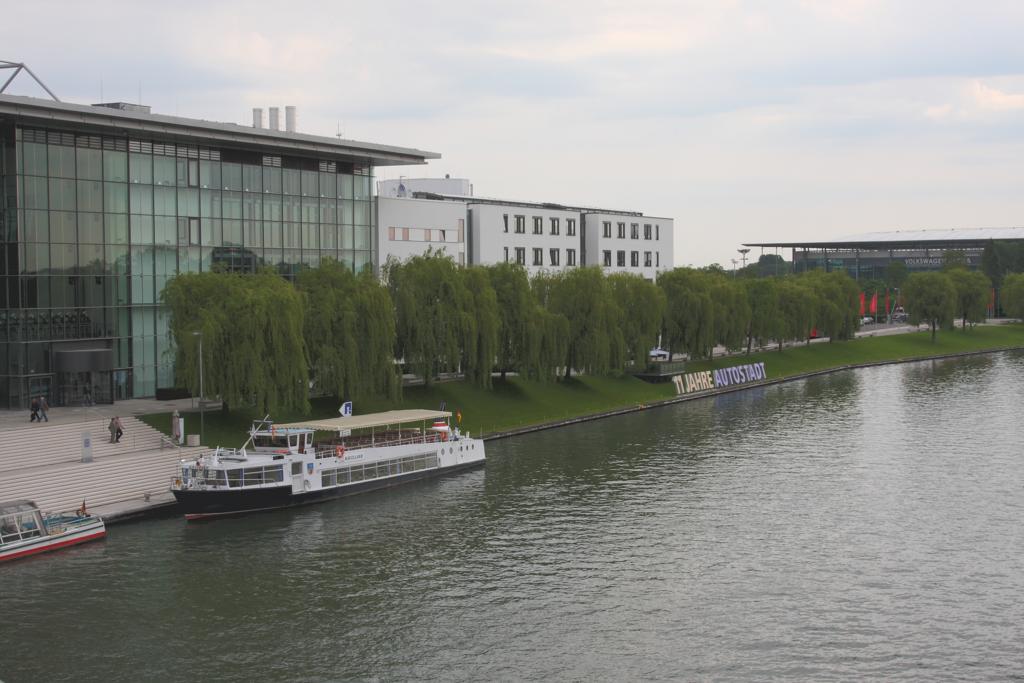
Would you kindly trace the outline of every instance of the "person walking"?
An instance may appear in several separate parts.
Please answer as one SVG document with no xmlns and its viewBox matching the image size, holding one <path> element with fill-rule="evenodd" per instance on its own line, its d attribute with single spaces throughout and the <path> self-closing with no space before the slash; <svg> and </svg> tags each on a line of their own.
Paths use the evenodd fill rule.
<svg viewBox="0 0 1024 683">
<path fill-rule="evenodd" d="M 124 432 L 123 427 L 120 418 L 115 416 L 114 420 L 115 424 L 116 432 L 115 443 L 119 443 L 122 436 Z"/>
<path fill-rule="evenodd" d="M 40 407 L 38 398 L 32 398 L 30 405 L 30 422 L 41 421 L 39 415 L 39 411 Z"/>
<path fill-rule="evenodd" d="M 47 401 L 44 395 L 41 395 L 38 400 L 39 404 L 39 411 L 42 420 L 48 422 L 48 418 L 47 413 L 49 406 Z"/>
<path fill-rule="evenodd" d="M 110 443 L 117 443 L 117 438 L 116 434 L 118 429 L 117 418 L 113 416 L 110 421 L 108 426 L 108 430 L 110 433 Z"/>
</svg>

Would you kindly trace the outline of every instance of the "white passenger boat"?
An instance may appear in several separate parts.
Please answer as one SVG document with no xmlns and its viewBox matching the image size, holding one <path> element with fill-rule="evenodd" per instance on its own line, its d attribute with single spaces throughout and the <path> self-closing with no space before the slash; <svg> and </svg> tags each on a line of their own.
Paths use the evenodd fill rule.
<svg viewBox="0 0 1024 683">
<path fill-rule="evenodd" d="M 248 442 L 240 449 L 217 448 L 194 459 L 182 460 L 171 489 L 188 520 L 305 504 L 391 486 L 481 465 L 485 461 L 484 442 L 451 426 L 449 411 L 401 410 L 374 414 L 282 424 L 266 420 L 253 423 Z M 313 440 L 317 432 L 326 438 Z"/>
<path fill-rule="evenodd" d="M 32 501 L 20 500 L 0 504 L 0 562 L 19 558 L 103 538 L 106 534 L 104 521 L 100 518 L 86 513 L 84 509 L 76 513 L 43 514 Z"/>
</svg>

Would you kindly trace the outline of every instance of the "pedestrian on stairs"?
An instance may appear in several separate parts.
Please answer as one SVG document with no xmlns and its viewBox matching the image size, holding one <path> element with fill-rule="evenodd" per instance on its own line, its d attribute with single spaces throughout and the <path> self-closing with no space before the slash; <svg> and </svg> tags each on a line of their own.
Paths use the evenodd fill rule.
<svg viewBox="0 0 1024 683">
<path fill-rule="evenodd" d="M 30 422 L 41 421 L 39 414 L 40 406 L 38 398 L 32 398 L 30 405 Z"/>
<path fill-rule="evenodd" d="M 48 422 L 48 418 L 47 413 L 49 406 L 47 401 L 44 395 L 41 395 L 38 399 L 39 407 L 39 411 L 42 420 Z"/>
</svg>

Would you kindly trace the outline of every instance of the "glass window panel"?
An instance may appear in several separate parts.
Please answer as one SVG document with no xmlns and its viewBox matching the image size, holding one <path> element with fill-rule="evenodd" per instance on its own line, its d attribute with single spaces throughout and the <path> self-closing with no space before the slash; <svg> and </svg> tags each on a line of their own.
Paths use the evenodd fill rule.
<svg viewBox="0 0 1024 683">
<path fill-rule="evenodd" d="M 214 218 L 219 218 L 222 216 L 221 195 L 220 190 L 209 190 L 205 189 L 200 191 L 200 216 L 205 218 L 209 217 Z"/>
<path fill-rule="evenodd" d="M 284 196 L 282 201 L 283 207 L 283 220 L 297 222 L 301 220 L 301 198 L 290 196 Z"/>
<path fill-rule="evenodd" d="M 282 168 L 263 167 L 263 187 L 265 193 L 281 194 L 282 190 Z"/>
<path fill-rule="evenodd" d="M 243 195 L 243 218 L 247 220 L 260 220 L 262 217 L 262 195 L 247 193 Z"/>
<path fill-rule="evenodd" d="M 263 224 L 264 235 L 263 246 L 270 248 L 275 248 L 279 249 L 282 245 L 282 223 L 276 222 L 268 222 L 266 220 Z"/>
<path fill-rule="evenodd" d="M 51 145 L 48 147 L 49 173 L 50 177 L 74 178 L 76 173 L 75 149 L 74 147 L 59 145 Z"/>
<path fill-rule="evenodd" d="M 262 192 L 262 167 L 250 165 L 243 165 L 242 189 L 246 192 Z"/>
<path fill-rule="evenodd" d="M 174 158 L 160 155 L 153 155 L 153 185 L 170 186 L 175 185 L 176 179 L 176 167 Z"/>
<path fill-rule="evenodd" d="M 332 199 L 322 199 L 320 202 L 320 223 L 329 224 L 333 224 L 337 223 L 338 214 L 336 201 Z"/>
<path fill-rule="evenodd" d="M 321 249 L 336 249 L 338 246 L 338 235 L 336 226 L 330 225 L 322 225 L 320 228 L 320 233 L 321 237 L 320 242 Z"/>
<path fill-rule="evenodd" d="M 177 223 L 175 218 L 169 217 L 158 216 L 154 218 L 154 242 L 158 245 L 173 245 L 177 244 Z"/>
<path fill-rule="evenodd" d="M 102 244 L 87 244 L 83 243 L 78 245 L 78 263 L 81 268 L 87 268 L 91 272 L 98 272 L 102 270 L 103 250 Z"/>
<path fill-rule="evenodd" d="M 50 209 L 66 211 L 73 211 L 79 208 L 77 200 L 77 186 L 75 180 L 56 179 L 50 178 L 49 183 Z M 28 194 L 26 191 L 26 203 L 28 199 Z M 98 182 L 93 184 L 98 186 Z"/>
<path fill-rule="evenodd" d="M 361 200 L 370 200 L 370 176 L 354 176 L 354 199 Z"/>
<path fill-rule="evenodd" d="M 243 225 L 244 234 L 243 238 L 245 247 L 262 247 L 262 235 L 263 227 L 261 223 L 257 222 L 245 222 Z"/>
<path fill-rule="evenodd" d="M 51 241 L 63 243 L 66 242 L 75 242 L 77 239 L 77 227 L 76 214 L 72 212 L 50 211 L 50 231 Z"/>
<path fill-rule="evenodd" d="M 153 188 L 149 185 L 131 185 L 129 188 L 129 207 L 131 213 L 144 214 L 153 214 Z"/>
<path fill-rule="evenodd" d="M 220 161 L 202 160 L 199 162 L 200 180 L 200 187 L 204 188 L 220 190 L 222 186 L 221 169 Z"/>
<path fill-rule="evenodd" d="M 354 260 L 353 267 L 354 271 L 358 273 L 361 272 L 371 264 L 371 252 L 365 251 L 356 251 L 354 254 Z"/>
<path fill-rule="evenodd" d="M 242 219 L 242 194 L 239 192 L 224 191 L 222 197 L 222 213 L 224 218 L 237 219 Z"/>
<path fill-rule="evenodd" d="M 321 197 L 326 197 L 333 198 L 337 196 L 337 183 L 335 175 L 336 174 L 325 172 L 320 173 L 319 186 L 319 193 Z"/>
<path fill-rule="evenodd" d="M 104 184 L 104 201 L 103 210 L 108 213 L 128 213 L 128 196 L 127 185 L 123 183 L 112 183 L 108 182 Z"/>
<path fill-rule="evenodd" d="M 319 195 L 319 173 L 316 171 L 301 171 L 301 192 L 302 196 L 315 197 Z"/>
<path fill-rule="evenodd" d="M 370 221 L 369 208 L 369 202 L 357 201 L 354 204 L 354 223 L 357 225 L 369 225 Z"/>
<path fill-rule="evenodd" d="M 264 195 L 263 200 L 263 216 L 265 220 L 283 221 L 282 198 L 276 195 Z"/>
<path fill-rule="evenodd" d="M 346 174 L 338 174 L 339 198 L 352 200 L 354 196 L 354 191 L 353 176 Z"/>
<path fill-rule="evenodd" d="M 103 208 L 103 191 L 102 182 L 93 180 L 78 180 L 77 185 L 77 206 L 80 211 L 102 212 Z"/>
<path fill-rule="evenodd" d="M 71 183 L 71 205 L 68 210 L 74 210 L 74 186 L 72 181 L 65 181 L 54 179 L 48 180 L 42 177 L 25 176 L 22 180 L 24 192 L 23 208 L 44 210 L 49 208 L 48 193 L 48 186 L 53 185 L 59 191 L 63 184 Z M 57 197 L 56 203 L 60 203 L 62 197 Z"/>
<path fill-rule="evenodd" d="M 201 221 L 201 244 L 205 246 L 219 246 L 222 242 L 222 223 L 220 219 L 210 219 Z M 200 221 L 197 219 L 189 219 L 194 222 L 196 227 L 200 227 Z"/>
<path fill-rule="evenodd" d="M 23 163 L 23 172 L 27 175 L 47 176 L 47 147 L 44 143 L 25 142 L 20 147 L 24 158 Z"/>
<path fill-rule="evenodd" d="M 319 248 L 319 229 L 317 225 L 312 225 L 304 224 L 302 227 L 302 248 L 305 250 L 314 250 Z"/>
<path fill-rule="evenodd" d="M 296 169 L 282 169 L 282 193 L 288 195 L 300 195 L 300 172 Z"/>
<path fill-rule="evenodd" d="M 179 188 L 177 192 L 178 206 L 178 216 L 198 217 L 200 215 L 199 210 L 199 190 L 192 188 Z"/>
<path fill-rule="evenodd" d="M 150 154 L 134 153 L 129 154 L 129 181 L 134 184 L 153 184 L 153 158 Z"/>
<path fill-rule="evenodd" d="M 128 216 L 125 214 L 105 214 L 104 218 L 106 242 L 110 244 L 127 244 L 129 231 Z"/>
<path fill-rule="evenodd" d="M 366 250 L 370 249 L 370 227 L 356 226 L 354 230 L 354 248 L 358 250 Z"/>
<path fill-rule="evenodd" d="M 25 218 L 24 226 L 25 230 L 25 240 L 28 242 L 40 242 L 45 243 L 49 241 L 49 212 L 42 210 L 26 210 L 24 214 Z"/>
<path fill-rule="evenodd" d="M 340 221 L 342 224 L 349 225 L 353 224 L 353 201 L 349 200 L 350 201 L 345 201 L 341 204 Z"/>
<path fill-rule="evenodd" d="M 152 244 L 154 240 L 153 217 L 149 215 L 137 215 L 133 214 L 130 218 L 131 240 L 132 244 Z"/>
<path fill-rule="evenodd" d="M 127 159 L 127 153 L 123 151 L 109 150 L 103 150 L 103 176 L 105 181 L 125 182 L 128 180 Z"/>
<path fill-rule="evenodd" d="M 283 233 L 284 247 L 287 249 L 296 249 L 301 246 L 300 225 L 301 224 L 285 222 L 283 225 Z"/>
<path fill-rule="evenodd" d="M 242 246 L 243 242 L 242 233 L 242 222 L 237 220 L 225 220 L 223 223 L 223 235 L 221 243 L 227 246 Z"/>
<path fill-rule="evenodd" d="M 77 168 L 76 176 L 80 179 L 101 180 L 103 176 L 102 165 L 102 151 L 98 149 L 93 149 L 81 147 L 76 148 Z"/>
<path fill-rule="evenodd" d="M 78 217 L 78 240 L 82 242 L 93 243 L 103 243 L 103 214 L 97 213 L 81 213 Z"/>
<path fill-rule="evenodd" d="M 189 175 L 188 160 L 184 158 L 175 158 L 175 168 L 176 184 L 180 187 L 185 187 L 189 185 Z"/>
<path fill-rule="evenodd" d="M 351 226 L 343 226 L 340 231 L 341 239 L 341 249 L 351 250 L 353 248 L 354 234 L 354 228 Z"/>
<path fill-rule="evenodd" d="M 241 164 L 235 163 L 222 163 L 222 188 L 226 190 L 240 191 L 242 188 L 242 173 Z"/>
<path fill-rule="evenodd" d="M 314 197 L 302 198 L 301 217 L 301 221 L 305 223 L 317 223 L 319 219 L 319 199 Z"/>
<path fill-rule="evenodd" d="M 177 212 L 176 191 L 173 187 L 157 186 L 153 188 L 154 194 L 154 214 L 160 216 L 175 216 Z"/>
<path fill-rule="evenodd" d="M 123 280 L 123 276 L 126 276 L 128 271 L 128 249 L 127 245 L 108 245 L 104 246 L 107 268 L 109 273 L 120 278 L 118 281 Z"/>
</svg>

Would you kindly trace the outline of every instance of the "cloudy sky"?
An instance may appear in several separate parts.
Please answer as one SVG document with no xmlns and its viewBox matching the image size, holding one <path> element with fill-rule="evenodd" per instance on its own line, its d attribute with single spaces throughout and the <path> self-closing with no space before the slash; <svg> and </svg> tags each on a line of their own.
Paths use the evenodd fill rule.
<svg viewBox="0 0 1024 683">
<path fill-rule="evenodd" d="M 378 178 L 449 174 L 472 179 L 477 195 L 625 208 L 675 218 L 678 264 L 729 266 L 742 242 L 828 238 L 876 230 L 1024 225 L 1024 37 L 1024 2 L 812 0 L 627 2 L 588 0 L 493 2 L 303 2 L 216 2 L 53 2 L 40 0 L 5 5 L 0 58 L 25 62 L 65 101 L 138 100 L 161 113 L 240 123 L 251 122 L 251 106 L 298 105 L 300 131 L 428 149 L 444 155 L 424 168 L 381 169 Z M 39 94 L 28 79 L 20 80 L 16 94 Z"/>
</svg>

